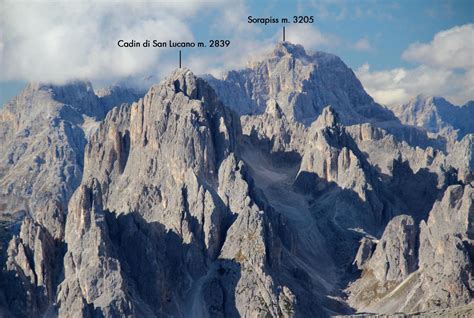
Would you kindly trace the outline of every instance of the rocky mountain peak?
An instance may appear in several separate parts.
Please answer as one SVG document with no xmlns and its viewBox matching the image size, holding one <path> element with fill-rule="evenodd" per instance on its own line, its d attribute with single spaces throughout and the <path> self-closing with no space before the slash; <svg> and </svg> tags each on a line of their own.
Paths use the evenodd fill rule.
<svg viewBox="0 0 474 318">
<path fill-rule="evenodd" d="M 80 95 L 89 95 L 90 93 L 94 94 L 94 91 L 92 85 L 89 81 L 79 80 L 73 80 L 63 83 L 64 84 L 41 82 L 32 82 L 27 85 L 26 90 L 29 91 L 39 91 L 39 90 L 51 92 L 58 96 L 70 96 L 75 94 Z"/>
<path fill-rule="evenodd" d="M 36 105 L 36 103 L 26 103 L 27 100 L 31 100 L 37 98 L 54 100 L 56 102 L 72 105 L 80 106 L 80 104 L 86 102 L 86 103 L 97 99 L 91 83 L 87 81 L 71 81 L 64 84 L 59 84 L 35 82 L 29 83 L 24 89 L 12 102 L 8 103 L 6 107 L 12 106 L 14 103 L 17 107 L 21 106 L 30 107 L 32 106 L 27 104 L 32 104 Z"/>
<path fill-rule="evenodd" d="M 241 115 L 260 114 L 265 112 L 268 100 L 273 99 L 278 103 L 286 117 L 291 121 L 298 122 L 308 126 L 317 118 L 325 106 L 332 105 L 339 113 L 343 123 L 357 123 L 394 120 L 393 114 L 374 102 L 372 98 L 367 94 L 351 69 L 337 56 L 323 52 L 306 52 L 303 46 L 281 41 L 270 54 L 265 56 L 261 61 L 253 63 L 249 68 L 239 71 L 229 72 L 221 81 L 211 77 L 206 79 L 216 91 L 222 101 Z"/>
<path fill-rule="evenodd" d="M 318 118 L 315 124 L 319 127 L 334 127 L 338 124 L 340 123 L 339 116 L 338 114 L 332 106 L 328 106 L 323 109 L 323 110 L 321 114 Z"/>
<path fill-rule="evenodd" d="M 272 52 L 268 55 L 262 60 L 263 62 L 275 59 L 279 60 L 285 58 L 292 58 L 301 62 L 305 64 L 311 64 L 317 67 L 320 64 L 325 64 L 330 63 L 342 65 L 347 68 L 343 61 L 338 57 L 336 55 L 320 51 L 306 51 L 302 45 L 298 44 L 294 44 L 286 41 L 277 43 Z"/>
<path fill-rule="evenodd" d="M 21 116 L 23 120 L 29 119 L 35 120 L 40 116 L 47 114 L 53 117 L 57 116 L 62 117 L 80 116 L 85 115 L 99 120 L 103 119 L 108 111 L 115 106 L 125 103 L 131 103 L 139 99 L 144 93 L 137 89 L 121 85 L 114 85 L 100 89 L 95 91 L 91 82 L 83 80 L 75 80 L 62 83 L 49 83 L 33 82 L 28 84 L 22 92 L 4 107 L 12 113 L 25 112 L 29 116 Z"/>
<path fill-rule="evenodd" d="M 294 44 L 284 41 L 286 42 L 279 42 L 275 47 L 271 55 L 276 57 L 291 56 L 298 58 L 308 57 L 308 56 L 303 46 L 298 44 Z"/>
<path fill-rule="evenodd" d="M 422 94 L 418 94 L 417 96 L 412 99 L 408 102 L 408 105 L 415 105 L 419 107 L 425 106 L 431 106 L 435 105 L 437 106 L 441 106 L 449 104 L 451 105 L 445 98 L 438 96 Z"/>
<path fill-rule="evenodd" d="M 20 113 L 24 112 L 25 114 L 21 116 L 23 121 L 34 121 L 41 117 L 65 117 L 69 118 L 72 116 L 79 117 L 84 115 L 98 119 L 102 119 L 111 106 L 107 107 L 95 93 L 92 84 L 87 81 L 76 80 L 67 82 L 63 84 L 51 83 L 41 83 L 35 82 L 28 84 L 22 92 L 14 99 L 10 102 L 6 104 L 5 108 L 11 112 L 16 113 Z"/>
<path fill-rule="evenodd" d="M 175 89 L 176 93 L 183 92 L 187 96 L 194 99 L 197 99 L 198 80 L 191 70 L 187 68 L 178 68 L 171 73 L 171 75 L 167 78 L 166 82 L 168 83 L 172 82 Z"/>
<path fill-rule="evenodd" d="M 458 140 L 466 135 L 474 132 L 474 122 L 472 119 L 474 115 L 474 104 L 467 103 L 463 106 L 458 106 L 454 105 L 441 96 L 418 95 L 405 104 L 395 105 L 389 106 L 394 114 L 399 118 L 402 123 L 415 126 L 421 127 L 432 133 L 441 135 L 449 140 Z"/>
<path fill-rule="evenodd" d="M 474 134 L 468 134 L 451 149 L 421 148 L 416 133 L 423 130 L 403 125 L 386 109 L 375 103 L 352 72 L 337 56 L 321 52 L 306 52 L 302 46 L 283 42 L 250 68 L 230 72 L 221 80 L 197 77 L 188 68 L 180 68 L 139 96 L 124 84 L 94 92 L 89 82 L 74 82 L 63 85 L 33 84 L 0 113 L 0 250 L 8 252 L 0 254 L 0 316 L 22 317 L 114 317 L 119 316 L 154 317 L 325 317 L 337 314 L 410 312 L 472 304 L 473 234 L 474 193 L 472 179 Z M 465 107 L 438 107 L 438 100 L 419 97 L 419 105 L 432 105 L 437 116 L 447 122 L 453 117 L 442 117 Z M 474 117 L 462 112 L 466 124 Z"/>
<path fill-rule="evenodd" d="M 144 178 L 149 178 L 171 174 L 178 184 L 184 182 L 187 170 L 192 171 L 197 176 L 214 183 L 218 166 L 235 147 L 235 131 L 238 127 L 230 111 L 223 106 L 210 86 L 203 79 L 196 77 L 189 69 L 183 68 L 174 71 L 165 79 L 153 87 L 137 102 L 111 111 L 92 139 L 85 157 L 86 166 L 102 167 L 105 174 L 111 174 L 133 176 L 138 173 L 142 173 Z M 168 169 L 157 171 L 157 161 L 166 163 Z M 97 156 L 97 152 L 105 154 Z M 149 171 L 155 171 L 152 176 Z"/>
<path fill-rule="evenodd" d="M 280 118 L 285 115 L 284 114 L 281 108 L 275 100 L 269 100 L 267 104 L 267 109 L 266 107 L 265 113 L 266 113 L 273 116 L 277 118 Z"/>
<path fill-rule="evenodd" d="M 213 88 L 204 80 L 196 75 L 188 68 L 179 68 L 174 70 L 171 74 L 158 85 L 153 86 L 154 90 L 159 90 L 159 87 L 170 89 L 175 94 L 182 93 L 191 100 L 200 100 L 207 105 L 214 105 L 221 104 Z"/>
<path fill-rule="evenodd" d="M 76 80 L 61 84 L 45 83 L 35 84 L 34 87 L 38 90 L 50 92 L 53 99 L 59 102 L 70 105 L 79 110 L 83 110 L 89 112 L 94 111 L 91 108 L 92 105 L 97 103 L 98 97 L 96 96 L 92 85 L 89 81 Z"/>
</svg>

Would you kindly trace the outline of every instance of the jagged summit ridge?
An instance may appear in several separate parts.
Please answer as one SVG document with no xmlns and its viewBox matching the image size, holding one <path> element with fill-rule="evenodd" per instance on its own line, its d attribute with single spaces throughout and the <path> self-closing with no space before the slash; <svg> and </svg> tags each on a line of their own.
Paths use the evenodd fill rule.
<svg viewBox="0 0 474 318">
<path fill-rule="evenodd" d="M 423 95 L 418 95 L 407 103 L 400 105 L 395 105 L 391 106 L 392 110 L 403 123 L 420 127 L 426 129 L 428 132 L 439 135 L 452 140 L 460 140 L 466 135 L 474 133 L 474 126 L 473 122 L 474 114 L 474 103 L 471 101 L 462 106 L 457 106 L 452 104 L 442 97 Z"/>
<path fill-rule="evenodd" d="M 292 56 L 296 58 L 309 58 L 303 46 L 297 44 L 293 44 L 289 42 L 279 42 L 268 56 L 269 57 L 275 57 L 280 58 L 284 56 Z"/>
<path fill-rule="evenodd" d="M 161 83 L 161 85 L 173 85 L 176 93 L 182 92 L 185 95 L 191 99 L 211 99 L 216 101 L 217 97 L 211 87 L 203 80 L 199 77 L 194 74 L 190 69 L 186 68 L 177 68 L 164 80 Z"/>
<path fill-rule="evenodd" d="M 338 113 L 336 112 L 332 106 L 327 106 L 329 107 L 325 107 L 315 123 L 316 126 L 325 127 L 334 127 L 338 124 L 340 124 L 340 121 Z"/>
<path fill-rule="evenodd" d="M 82 95 L 87 95 L 91 93 L 94 94 L 94 91 L 91 82 L 83 80 L 73 80 L 62 84 L 41 82 L 32 82 L 27 85 L 26 90 L 29 91 L 39 91 L 37 90 L 49 91 L 58 96 L 65 96 L 67 95 L 72 96 L 73 94 Z"/>
<path fill-rule="evenodd" d="M 290 56 L 301 61 L 311 63 L 311 62 L 316 63 L 324 61 L 332 60 L 337 61 L 341 61 L 340 58 L 333 54 L 319 51 L 313 52 L 307 52 L 303 46 L 299 44 L 294 44 L 290 42 L 284 41 L 286 42 L 279 42 L 275 47 L 272 52 L 267 55 L 266 58 L 271 57 L 281 58 L 286 56 Z"/>
<path fill-rule="evenodd" d="M 196 77 L 188 68 L 177 69 L 136 99 L 128 101 L 134 92 L 114 86 L 94 94 L 88 85 L 32 88 L 0 112 L 0 192 L 0 242 L 2 271 L 0 275 L 0 315 L 20 317 L 61 316 L 209 317 L 323 317 L 367 311 L 381 313 L 407 312 L 459 306 L 472 301 L 472 231 L 473 198 L 472 183 L 472 133 L 446 149 L 421 146 L 418 139 L 367 95 L 351 70 L 338 57 L 324 53 L 312 53 L 290 43 L 279 43 L 274 51 L 248 69 L 229 72 L 223 80 Z M 102 107 L 103 115 L 88 116 L 88 95 Z M 52 110 L 37 118 L 24 110 L 40 110 L 45 106 Z M 395 137 L 392 127 L 406 133 Z"/>
<path fill-rule="evenodd" d="M 175 238 L 176 249 L 167 248 L 167 236 L 153 237 L 162 248 L 150 248 L 149 257 L 156 266 L 146 265 L 146 272 L 157 280 L 136 291 L 134 295 L 112 293 L 106 284 L 102 293 L 107 300 L 107 306 L 101 309 L 101 313 L 116 312 L 140 315 L 136 308 L 150 308 L 154 312 L 163 312 L 169 315 L 187 315 L 195 309 L 206 312 L 213 310 L 226 314 L 236 310 L 222 305 L 218 297 L 233 297 L 242 314 L 256 312 L 261 308 L 277 316 L 283 311 L 283 305 L 279 305 L 279 300 L 287 299 L 286 307 L 292 308 L 291 291 L 281 292 L 283 285 L 271 276 L 266 253 L 276 253 L 272 262 L 278 263 L 279 254 L 269 247 L 279 243 L 279 239 L 268 234 L 272 232 L 273 224 L 264 206 L 256 203 L 250 177 L 236 147 L 239 122 L 233 118 L 232 113 L 219 102 L 210 86 L 187 69 L 178 69 L 160 83 L 152 87 L 144 98 L 129 106 L 125 105 L 112 111 L 101 125 L 86 149 L 83 184 L 71 201 L 70 210 L 74 213 L 86 213 L 85 219 L 93 219 L 94 208 L 81 210 L 77 200 L 82 200 L 91 182 L 100 185 L 101 191 L 102 213 L 110 213 L 110 224 L 120 224 L 119 218 L 127 218 L 137 223 L 144 222 L 154 232 L 164 232 Z M 79 265 L 69 262 L 64 283 L 61 287 L 61 303 L 68 304 L 79 298 L 98 306 L 101 301 L 94 293 L 94 286 L 81 286 L 86 276 L 100 277 L 101 263 L 97 259 L 97 264 Z M 128 258 L 130 246 L 111 237 L 104 244 L 125 251 L 123 257 L 115 257 L 123 267 L 140 268 L 142 264 Z M 117 281 L 136 286 L 141 278 L 133 274 L 111 272 Z M 92 230 L 76 233 L 66 238 L 70 243 L 85 240 L 94 235 Z M 78 249 L 66 254 L 65 263 L 71 256 L 75 259 L 87 254 L 89 249 Z M 133 237 L 150 236 L 137 229 L 129 235 Z M 66 306 L 60 310 L 64 316 L 71 312 L 71 306 Z M 133 304 L 128 308 L 120 308 L 117 304 L 124 302 Z M 166 302 L 166 295 L 170 295 L 175 302 Z M 73 294 L 70 290 L 81 290 L 80 294 Z M 92 246 L 102 243 L 94 240 Z M 80 273 L 77 280 L 73 272 Z M 241 291 L 235 295 L 236 287 Z M 241 280 L 234 280 L 237 274 Z"/>
<path fill-rule="evenodd" d="M 280 106 L 288 119 L 308 125 L 315 120 L 325 106 L 332 105 L 340 114 L 341 120 L 345 123 L 368 122 L 394 120 L 393 114 L 374 102 L 364 90 L 361 84 L 352 71 L 337 56 L 323 52 L 307 53 L 301 45 L 297 45 L 286 42 L 281 42 L 276 45 L 275 49 L 262 60 L 251 64 L 249 68 L 239 71 L 230 71 L 221 81 L 210 77 L 206 78 L 226 105 L 234 109 L 241 115 L 264 113 L 268 99 L 275 99 Z"/>
<path fill-rule="evenodd" d="M 21 116 L 26 119 L 33 119 L 42 113 L 46 113 L 52 116 L 66 108 L 71 108 L 69 112 L 74 111 L 78 115 L 84 115 L 92 118 L 96 120 L 102 120 L 110 109 L 119 104 L 125 102 L 130 103 L 140 98 L 143 94 L 135 89 L 118 85 L 103 88 L 96 91 L 95 92 L 91 82 L 84 80 L 73 80 L 62 84 L 55 83 L 37 82 L 29 83 L 21 93 L 11 101 L 6 104 L 4 108 L 13 113 L 28 112 L 31 116 Z"/>
</svg>

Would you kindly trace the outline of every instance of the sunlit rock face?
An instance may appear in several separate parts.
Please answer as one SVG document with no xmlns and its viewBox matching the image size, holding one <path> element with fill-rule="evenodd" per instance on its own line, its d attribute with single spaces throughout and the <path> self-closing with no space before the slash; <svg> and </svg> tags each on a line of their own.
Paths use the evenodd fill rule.
<svg viewBox="0 0 474 318">
<path fill-rule="evenodd" d="M 1 241 L 0 316 L 11 317 L 325 317 L 363 312 L 391 314 L 396 312 L 467 313 L 472 300 L 473 220 L 473 135 L 466 131 L 449 139 L 443 129 L 434 131 L 424 121 L 411 121 L 375 103 L 349 68 L 336 55 L 306 52 L 303 47 L 285 42 L 244 70 L 231 71 L 221 79 L 195 76 L 189 68 L 177 69 L 142 95 L 127 87 L 115 86 L 95 91 L 88 82 L 75 82 L 63 85 L 33 84 L 0 111 L 0 237 Z"/>
<path fill-rule="evenodd" d="M 249 67 L 241 71 L 232 71 L 227 73 L 222 80 L 211 78 L 207 79 L 216 90 L 224 103 L 236 110 L 240 114 L 259 114 L 264 112 L 269 100 L 275 100 L 289 119 L 309 125 L 322 111 L 325 106 L 332 105 L 336 111 L 340 113 L 341 118 L 344 123 L 378 120 L 394 120 L 393 114 L 374 102 L 372 98 L 364 91 L 361 84 L 351 69 L 347 67 L 339 57 L 328 53 L 321 52 L 309 53 L 300 45 L 296 45 L 286 42 L 282 42 L 277 45 L 274 50 L 260 61 L 249 63 Z"/>
</svg>

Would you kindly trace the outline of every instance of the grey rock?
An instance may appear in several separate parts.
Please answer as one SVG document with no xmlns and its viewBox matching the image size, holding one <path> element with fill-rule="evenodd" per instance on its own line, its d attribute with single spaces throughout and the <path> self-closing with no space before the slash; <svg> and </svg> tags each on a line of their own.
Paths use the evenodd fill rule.
<svg viewBox="0 0 474 318">
<path fill-rule="evenodd" d="M 116 84 L 111 86 L 106 87 L 96 90 L 95 93 L 98 98 L 106 111 L 102 119 L 108 111 L 114 107 L 124 103 L 130 104 L 138 100 L 143 97 L 145 93 L 138 89 L 121 85 Z"/>
<path fill-rule="evenodd" d="M 446 162 L 451 166 L 456 168 L 458 177 L 461 180 L 465 183 L 469 183 L 472 184 L 474 180 L 474 134 L 468 134 L 462 138 L 459 142 L 455 142 L 446 158 Z"/>
<path fill-rule="evenodd" d="M 242 131 L 245 136 L 249 136 L 251 142 L 258 145 L 258 147 L 272 153 L 285 152 L 302 152 L 306 135 L 306 129 L 302 124 L 289 120 L 283 112 L 275 100 L 270 100 L 266 110 L 263 114 L 250 116 L 248 115 L 241 116 Z"/>
<path fill-rule="evenodd" d="M 144 94 L 119 85 L 93 92 L 92 85 L 81 81 L 62 86 L 45 84 L 33 85 L 0 112 L 0 126 L 1 242 L 0 260 L 6 265 L 0 280 L 0 313 L 14 316 L 115 317 L 323 317 L 360 311 L 383 313 L 423 311 L 460 306 L 472 301 L 472 134 L 455 141 L 438 132 L 426 132 L 426 128 L 405 125 L 368 96 L 351 70 L 338 57 L 325 53 L 307 53 L 302 47 L 280 42 L 273 52 L 241 71 L 231 71 L 221 80 L 196 77 L 189 69 L 179 69 Z"/>
<path fill-rule="evenodd" d="M 404 244 L 406 253 L 402 255 L 398 255 L 399 249 L 394 253 L 383 253 L 387 248 L 387 242 L 382 250 L 378 247 L 386 241 L 383 237 L 378 244 L 373 256 L 364 268 L 364 273 L 361 278 L 350 286 L 350 302 L 362 311 L 385 313 L 392 313 L 398 311 L 409 312 L 433 310 L 437 308 L 452 308 L 469 304 L 472 299 L 471 293 L 473 288 L 472 241 L 473 225 L 472 218 L 474 214 L 473 200 L 474 190 L 470 185 L 454 185 L 447 188 L 442 199 L 436 202 L 430 212 L 427 222 L 421 221 L 420 227 L 418 256 L 413 252 L 414 239 L 406 231 L 395 231 L 403 235 L 397 237 L 393 237 L 392 242 L 400 242 L 399 238 L 403 237 L 408 244 Z"/>
<path fill-rule="evenodd" d="M 365 237 L 363 237 L 360 242 L 360 245 L 353 263 L 359 270 L 362 270 L 367 261 L 371 258 L 373 252 L 375 247 L 375 244 L 372 239 Z"/>
<path fill-rule="evenodd" d="M 214 87 L 224 103 L 242 115 L 263 113 L 267 107 L 268 101 L 273 100 L 279 105 L 287 118 L 308 125 L 318 117 L 324 107 L 331 105 L 341 114 L 343 123 L 351 123 L 359 121 L 384 120 L 394 120 L 393 114 L 374 102 L 372 98 L 366 94 L 356 76 L 337 56 L 323 52 L 307 53 L 301 45 L 296 45 L 286 42 L 280 42 L 272 53 L 265 57 L 262 61 L 253 63 L 247 68 L 241 71 L 234 71 L 227 73 L 221 81 L 207 76 L 207 81 Z"/>
<path fill-rule="evenodd" d="M 469 185 L 457 185 L 447 188 L 442 200 L 435 203 L 427 222 L 422 222 L 421 226 L 419 258 L 420 268 L 423 272 L 422 279 L 425 292 L 421 309 L 426 309 L 432 307 L 452 307 L 467 304 L 472 300 L 471 294 L 474 287 L 472 257 L 474 233 L 474 189 Z"/>
<path fill-rule="evenodd" d="M 7 234 L 0 244 L 6 249 L 9 240 L 10 261 L 2 260 L 7 262 L 6 270 L 1 275 L 5 278 L 7 289 L 14 290 L 17 296 L 7 292 L 7 302 L 13 302 L 12 311 L 18 314 L 37 316 L 52 305 L 55 297 L 56 281 L 61 274 L 62 243 L 68 202 L 72 194 L 81 181 L 83 166 L 84 149 L 87 142 L 87 132 L 88 126 L 93 129 L 94 123 L 101 119 L 112 105 L 104 103 L 94 92 L 89 82 L 72 82 L 64 85 L 38 84 L 29 84 L 22 93 L 0 110 L 0 216 Z M 10 277 L 25 277 L 30 277 L 28 284 L 20 284 Z M 31 294 L 29 302 L 39 302 L 30 306 L 25 305 L 26 298 L 14 300 L 27 293 Z M 25 240 L 28 235 L 37 237 L 34 244 L 31 238 L 27 244 Z M 48 255 L 46 262 L 41 255 Z"/>
<path fill-rule="evenodd" d="M 151 311 L 140 299 L 135 296 L 136 292 L 133 287 L 128 285 L 126 278 L 119 260 L 117 251 L 111 240 L 105 212 L 103 208 L 101 188 L 96 180 L 92 179 L 80 187 L 71 200 L 69 210 L 65 239 L 68 249 L 64 257 L 64 280 L 59 287 L 58 296 L 59 316 L 68 317 L 82 317 L 87 316 L 94 317 L 98 315 L 106 316 L 153 316 Z"/>
<path fill-rule="evenodd" d="M 25 301 L 22 308 L 14 308 L 13 312 L 17 314 L 29 316 L 38 316 L 47 309 L 48 304 L 52 303 L 55 297 L 54 288 L 54 271 L 55 249 L 54 242 L 48 231 L 40 225 L 35 223 L 30 217 L 26 217 L 21 226 L 19 236 L 14 236 L 10 242 L 7 250 L 6 273 L 7 278 L 10 285 L 10 291 L 16 294 L 6 294 L 7 302 L 16 301 L 21 302 Z M 14 299 L 17 297 L 26 297 L 23 299 Z"/>
<path fill-rule="evenodd" d="M 376 278 L 382 281 L 401 281 L 406 278 L 409 274 L 415 271 L 417 267 L 416 242 L 417 236 L 417 230 L 412 217 L 406 215 L 402 215 L 396 217 L 389 222 L 385 229 L 383 236 L 377 244 L 373 255 L 367 265 L 368 269 L 372 270 Z"/>
<path fill-rule="evenodd" d="M 348 290 L 350 293 L 349 302 L 360 311 L 371 311 L 373 307 L 374 303 L 380 302 L 401 282 L 417 269 L 418 264 L 417 253 L 417 238 L 418 232 L 416 226 L 412 217 L 405 215 L 401 215 L 392 219 L 386 227 L 381 239 L 376 242 L 374 253 L 369 258 L 365 257 L 365 261 L 360 268 L 364 271 L 363 272 L 360 279 L 351 284 Z M 364 259 L 357 253 L 355 261 L 358 264 Z M 378 311 L 385 313 L 387 309 L 379 307 Z"/>
<path fill-rule="evenodd" d="M 457 106 L 450 103 L 441 97 L 428 96 L 418 95 L 407 103 L 402 105 L 394 105 L 390 107 L 398 118 L 404 123 L 425 128 L 432 133 L 439 134 L 448 138 L 460 139 L 466 135 L 474 133 L 474 125 L 472 119 L 474 116 L 474 101 L 470 101 L 462 106 Z"/>
<path fill-rule="evenodd" d="M 71 207 L 66 228 L 66 241 L 99 244 L 103 241 L 93 239 L 97 234 L 69 237 L 69 232 L 77 233 L 75 226 L 82 218 L 93 219 L 87 215 L 73 218 L 73 211 L 87 211 L 103 210 L 110 211 L 111 218 L 128 218 L 135 214 L 147 224 L 156 223 L 179 242 L 174 251 L 175 264 L 164 261 L 166 254 L 151 245 L 149 253 L 156 265 L 149 268 L 149 275 L 166 286 L 146 293 L 138 274 L 125 274 L 120 270 L 103 273 L 103 261 L 88 262 L 84 270 L 84 279 L 101 279 L 105 275 L 112 275 L 120 286 L 137 286 L 136 291 L 121 289 L 115 293 L 104 283 L 92 284 L 84 283 L 91 288 L 84 291 L 83 283 L 74 278 L 81 267 L 75 259 L 82 259 L 89 249 L 84 246 L 72 247 L 65 257 L 66 271 L 60 294 L 59 312 L 67 313 L 70 307 L 80 307 L 84 302 L 100 308 L 106 316 L 115 313 L 147 316 L 146 312 L 138 313 L 136 308 L 149 308 L 152 312 L 186 316 L 192 310 L 213 312 L 217 315 L 237 313 L 244 316 L 262 312 L 277 315 L 281 312 L 278 289 L 267 269 L 266 250 L 270 239 L 266 233 L 271 223 L 254 202 L 246 180 L 244 164 L 236 158 L 236 134 L 239 129 L 238 121 L 217 99 L 211 88 L 202 80 L 194 76 L 189 70 L 183 69 L 172 74 L 170 78 L 151 88 L 144 98 L 130 106 L 124 105 L 111 111 L 95 133 L 85 151 L 84 180 L 92 180 L 101 193 L 97 209 L 88 204 Z M 119 243 L 111 239 L 110 245 L 104 238 L 106 245 L 117 246 L 118 256 L 112 256 L 117 269 L 143 267 L 141 263 L 133 264 Z M 239 268 L 240 281 L 232 283 L 232 279 L 221 276 L 215 268 L 224 262 L 223 271 L 235 272 L 235 267 Z M 222 303 L 222 295 L 232 295 L 235 305 Z M 174 281 L 164 275 L 173 266 L 177 267 Z M 82 296 L 67 293 L 68 290 L 82 290 Z M 209 294 L 217 283 L 221 292 Z M 86 194 L 78 194 L 82 201 L 89 197 L 86 189 Z M 291 301 L 285 301 L 286 307 L 290 310 Z M 96 304 L 96 297 L 100 298 L 100 306 Z M 72 303 L 79 299 L 78 306 Z M 144 306 L 135 305 L 144 301 Z M 105 289 L 97 290 L 102 284 Z"/>
<path fill-rule="evenodd" d="M 388 205 L 384 208 L 384 204 L 374 192 L 383 190 L 377 188 L 381 185 L 377 180 L 370 167 L 366 164 L 365 159 L 358 147 L 339 120 L 338 115 L 332 107 L 326 107 L 320 117 L 313 123 L 308 132 L 304 150 L 295 184 L 300 191 L 311 192 L 317 195 L 332 189 L 336 186 L 337 200 L 340 208 L 331 209 L 335 219 L 341 221 L 342 226 L 365 227 L 372 232 L 380 223 L 384 222 L 383 210 L 391 209 Z"/>
</svg>

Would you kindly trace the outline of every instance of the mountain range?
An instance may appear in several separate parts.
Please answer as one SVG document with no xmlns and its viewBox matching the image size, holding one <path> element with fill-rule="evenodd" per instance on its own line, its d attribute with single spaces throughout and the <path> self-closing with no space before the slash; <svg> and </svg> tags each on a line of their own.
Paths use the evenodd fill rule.
<svg viewBox="0 0 474 318">
<path fill-rule="evenodd" d="M 470 101 L 462 106 L 456 106 L 450 103 L 442 97 L 428 96 L 419 95 L 405 104 L 392 106 L 391 109 L 404 124 L 417 126 L 425 128 L 429 133 L 445 135 L 445 137 L 459 140 L 467 134 L 472 134 L 474 130 L 474 101 Z"/>
<path fill-rule="evenodd" d="M 144 93 L 119 85 L 95 92 L 90 82 L 76 81 L 62 85 L 32 84 L 0 110 L 0 317 L 309 317 L 390 315 L 398 313 L 420 316 L 473 315 L 474 209 L 474 132 L 473 101 L 458 107 L 439 97 L 417 97 L 405 105 L 388 107 L 378 104 L 366 92 L 352 70 L 337 56 L 321 52 L 308 52 L 301 46 L 282 41 L 269 53 L 241 70 L 230 71 L 221 78 L 194 75 L 190 69 L 179 68 Z"/>
</svg>

